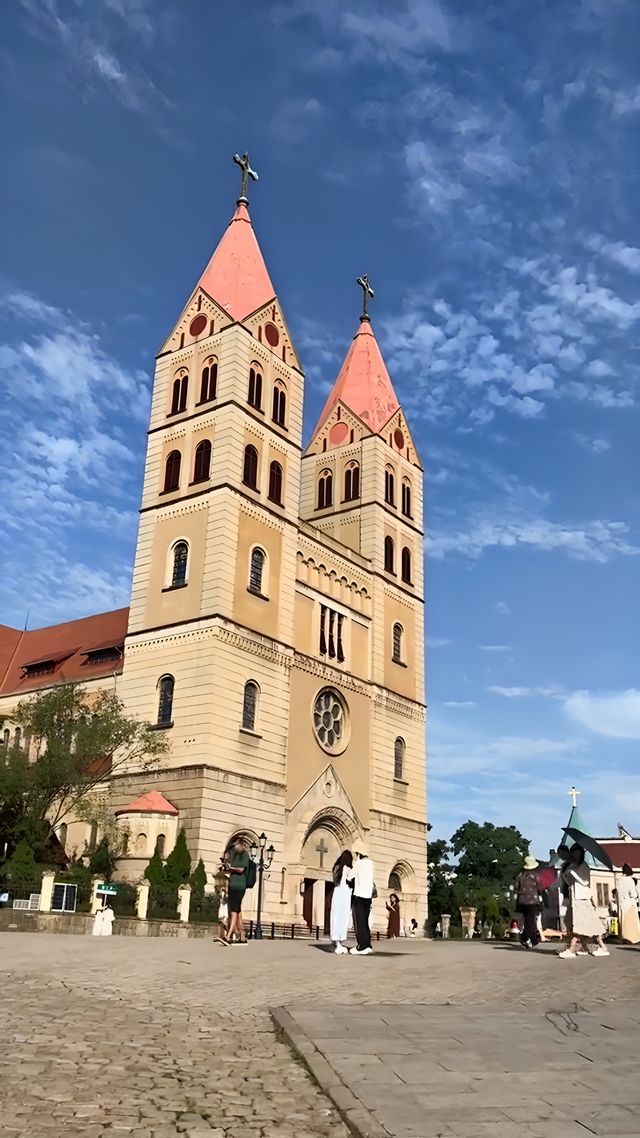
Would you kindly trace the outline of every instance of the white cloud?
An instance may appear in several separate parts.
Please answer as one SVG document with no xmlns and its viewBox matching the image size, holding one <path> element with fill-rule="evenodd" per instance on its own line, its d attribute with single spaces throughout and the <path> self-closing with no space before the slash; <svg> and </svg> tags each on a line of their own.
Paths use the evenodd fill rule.
<svg viewBox="0 0 640 1138">
<path fill-rule="evenodd" d="M 625 739 L 640 739 L 640 690 L 630 689 L 625 691 L 596 694 L 586 691 L 577 692 L 569 696 L 565 702 L 565 708 L 569 716 L 595 733 L 612 738 Z"/>
<path fill-rule="evenodd" d="M 506 652 L 511 651 L 511 646 L 502 644 L 485 644 L 479 645 L 479 649 L 484 652 L 491 653 Z"/>
<path fill-rule="evenodd" d="M 497 612 L 502 615 L 507 616 L 512 615 L 512 610 L 508 602 L 500 600 L 496 602 L 495 608 Z"/>
<path fill-rule="evenodd" d="M 492 685 L 487 688 L 489 692 L 499 695 L 508 699 L 533 698 L 562 698 L 564 694 L 563 689 L 554 685 L 543 687 L 506 686 Z"/>
<path fill-rule="evenodd" d="M 324 121 L 326 116 L 326 108 L 315 97 L 289 99 L 281 104 L 275 111 L 270 124 L 272 133 L 278 138 L 287 138 L 288 144 L 300 143 L 309 137 L 318 125 Z"/>
<path fill-rule="evenodd" d="M 603 563 L 616 555 L 634 555 L 640 553 L 640 547 L 630 544 L 626 539 L 629 529 L 626 523 L 601 520 L 593 521 L 576 526 L 559 524 L 541 517 L 510 520 L 497 516 L 469 517 L 466 529 L 456 528 L 438 530 L 433 528 L 428 532 L 427 549 L 431 557 L 441 559 L 452 553 L 476 559 L 488 548 L 519 549 L 535 549 L 545 552 L 563 552 L 573 559 Z"/>
<path fill-rule="evenodd" d="M 577 432 L 574 436 L 576 443 L 582 448 L 595 455 L 600 455 L 610 450 L 611 445 L 608 440 L 598 437 L 592 437 Z"/>
<path fill-rule="evenodd" d="M 634 273 L 640 272 L 640 249 L 620 241 L 616 242 L 609 241 L 600 235 L 594 235 L 588 242 L 589 247 L 595 251 L 600 252 L 603 256 Z"/>
<path fill-rule="evenodd" d="M 467 710 L 474 709 L 477 705 L 475 701 L 469 700 L 451 700 L 447 701 L 444 701 L 444 706 L 449 708 L 456 709 Z"/>
<path fill-rule="evenodd" d="M 614 92 L 612 98 L 612 106 L 614 113 L 619 116 L 623 116 L 640 111 L 640 84 L 634 88 L 625 91 L 621 90 Z"/>
<path fill-rule="evenodd" d="M 438 637 L 427 637 L 426 643 L 428 647 L 435 649 L 448 646 L 452 644 L 452 640 L 450 638 Z"/>
</svg>

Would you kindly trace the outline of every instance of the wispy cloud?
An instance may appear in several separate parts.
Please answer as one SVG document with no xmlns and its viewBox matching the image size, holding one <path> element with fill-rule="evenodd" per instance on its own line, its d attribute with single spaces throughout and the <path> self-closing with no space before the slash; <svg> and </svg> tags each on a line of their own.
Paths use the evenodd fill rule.
<svg viewBox="0 0 640 1138">
<path fill-rule="evenodd" d="M 583 449 L 595 455 L 602 455 L 611 449 L 611 445 L 608 440 L 598 437 L 594 437 L 588 436 L 577 431 L 574 435 L 576 443 Z"/>
<path fill-rule="evenodd" d="M 565 703 L 565 709 L 570 717 L 591 731 L 606 737 L 620 739 L 640 739 L 640 690 L 630 689 L 625 691 L 599 694 L 586 691 L 577 692 L 568 697 Z"/>
<path fill-rule="evenodd" d="M 444 706 L 452 709 L 467 710 L 471 710 L 477 707 L 477 702 L 470 700 L 449 700 L 444 702 Z"/>
<path fill-rule="evenodd" d="M 549 698 L 559 699 L 564 698 L 565 693 L 562 688 L 554 685 L 537 687 L 513 686 L 506 687 L 497 685 L 491 685 L 488 689 L 489 692 L 499 695 L 508 699 Z"/>
<path fill-rule="evenodd" d="M 495 606 L 496 610 L 499 614 L 504 616 L 508 616 L 512 615 L 512 610 L 508 602 L 502 600 L 497 601 Z"/>
<path fill-rule="evenodd" d="M 483 644 L 479 646 L 480 651 L 488 653 L 497 653 L 508 652 L 512 650 L 510 645 L 500 644 Z"/>
</svg>

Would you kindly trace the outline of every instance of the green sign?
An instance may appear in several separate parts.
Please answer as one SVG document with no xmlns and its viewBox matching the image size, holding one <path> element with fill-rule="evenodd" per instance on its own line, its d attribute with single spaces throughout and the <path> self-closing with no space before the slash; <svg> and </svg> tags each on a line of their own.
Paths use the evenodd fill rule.
<svg viewBox="0 0 640 1138">
<path fill-rule="evenodd" d="M 117 886 L 110 884 L 103 883 L 98 886 L 96 891 L 98 894 L 111 895 L 115 895 L 117 892 Z"/>
</svg>

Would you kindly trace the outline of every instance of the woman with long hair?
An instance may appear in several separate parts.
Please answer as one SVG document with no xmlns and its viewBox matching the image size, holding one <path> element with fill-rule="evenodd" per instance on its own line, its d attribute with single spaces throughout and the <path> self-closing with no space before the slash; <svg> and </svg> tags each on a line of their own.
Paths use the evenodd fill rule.
<svg viewBox="0 0 640 1138">
<path fill-rule="evenodd" d="M 330 917 L 330 935 L 336 954 L 347 954 L 348 950 L 343 943 L 347 938 L 352 901 L 352 883 L 354 878 L 353 863 L 353 856 L 350 850 L 344 850 L 333 866 L 333 876 L 334 888 L 332 897 Z"/>
<path fill-rule="evenodd" d="M 617 892 L 620 932 L 621 939 L 633 944 L 640 942 L 640 921 L 638 917 L 638 893 L 631 866 L 626 863 L 622 869 L 622 875 L 617 881 Z"/>
<path fill-rule="evenodd" d="M 610 952 L 605 948 L 602 938 L 604 931 L 604 926 L 597 913 L 591 894 L 590 870 L 585 860 L 585 849 L 576 843 L 569 849 L 569 859 L 562 871 L 562 879 L 569 888 L 571 909 L 571 941 L 569 947 L 558 954 L 561 958 L 568 959 L 579 955 L 608 956 Z"/>
<path fill-rule="evenodd" d="M 396 893 L 392 893 L 386 905 L 388 917 L 387 939 L 394 939 L 400 937 L 400 899 Z"/>
</svg>

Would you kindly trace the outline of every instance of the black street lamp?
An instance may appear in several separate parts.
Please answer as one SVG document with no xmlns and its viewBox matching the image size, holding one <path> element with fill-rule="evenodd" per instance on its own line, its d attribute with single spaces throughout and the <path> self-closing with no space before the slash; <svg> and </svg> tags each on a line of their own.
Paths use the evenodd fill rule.
<svg viewBox="0 0 640 1138">
<path fill-rule="evenodd" d="M 250 855 L 257 867 L 258 883 L 258 895 L 256 921 L 253 934 L 254 939 L 262 939 L 263 934 L 261 922 L 263 895 L 263 882 L 264 874 L 271 866 L 275 852 L 273 845 L 265 849 L 268 838 L 263 831 L 258 840 L 258 845 L 252 844 L 250 851 Z"/>
</svg>

